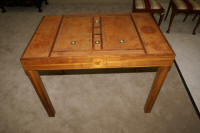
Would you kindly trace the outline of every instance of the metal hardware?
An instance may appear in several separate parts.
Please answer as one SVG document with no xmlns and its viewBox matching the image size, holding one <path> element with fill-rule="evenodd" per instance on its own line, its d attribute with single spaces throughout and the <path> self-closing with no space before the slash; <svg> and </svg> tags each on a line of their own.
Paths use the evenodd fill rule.
<svg viewBox="0 0 200 133">
<path fill-rule="evenodd" d="M 99 19 L 96 19 L 95 22 L 98 23 L 99 23 Z"/>
<path fill-rule="evenodd" d="M 76 41 L 72 41 L 71 44 L 71 45 L 75 45 L 76 43 Z"/>
<path fill-rule="evenodd" d="M 120 43 L 124 43 L 126 41 L 122 39 L 121 38 Z"/>
<path fill-rule="evenodd" d="M 95 41 L 95 44 L 100 44 L 100 41 Z"/>
</svg>

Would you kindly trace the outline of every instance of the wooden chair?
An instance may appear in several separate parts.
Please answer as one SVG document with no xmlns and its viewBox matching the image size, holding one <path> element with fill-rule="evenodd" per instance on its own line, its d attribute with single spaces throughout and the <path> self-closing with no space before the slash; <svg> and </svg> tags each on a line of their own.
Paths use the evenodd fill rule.
<svg viewBox="0 0 200 133">
<path fill-rule="evenodd" d="M 176 14 L 180 13 L 184 13 L 186 14 L 183 20 L 183 22 L 186 20 L 189 14 L 195 14 L 195 16 L 198 14 L 200 14 L 200 5 L 194 0 L 170 0 L 169 5 L 167 11 L 167 15 L 166 13 L 165 19 L 165 21 L 167 17 L 169 12 L 170 8 L 172 8 L 172 11 L 170 20 L 167 32 L 168 34 L 170 31 L 170 27 L 171 29 L 172 22 Z"/>
<path fill-rule="evenodd" d="M 45 5 L 48 5 L 48 1 L 47 0 L 36 0 L 38 1 L 34 1 L 37 7 L 39 12 L 42 12 L 42 2 L 44 1 Z"/>
<path fill-rule="evenodd" d="M 160 14 L 160 18 L 158 23 L 159 27 L 162 22 L 164 15 L 164 9 L 161 5 L 157 0 L 133 0 L 133 6 L 132 11 L 135 12 L 149 12 L 153 15 L 155 13 L 156 13 Z"/>
<path fill-rule="evenodd" d="M 0 5 L 1 10 L 2 8 L 2 13 L 6 12 L 5 8 L 3 8 L 5 7 Z"/>
<path fill-rule="evenodd" d="M 193 30 L 193 34 L 195 35 L 196 34 L 196 30 L 200 23 L 200 15 L 195 26 Z M 194 18 L 195 18 L 195 17 L 194 16 Z"/>
</svg>

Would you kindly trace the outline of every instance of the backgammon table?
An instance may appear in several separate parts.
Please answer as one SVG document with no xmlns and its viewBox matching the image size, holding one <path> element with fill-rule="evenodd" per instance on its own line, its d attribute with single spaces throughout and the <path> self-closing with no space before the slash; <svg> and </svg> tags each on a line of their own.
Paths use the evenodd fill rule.
<svg viewBox="0 0 200 133">
<path fill-rule="evenodd" d="M 44 70 L 65 70 L 96 69 L 119 68 L 129 68 L 152 67 L 158 67 L 157 72 L 151 89 L 150 90 L 144 109 L 146 113 L 151 112 L 152 107 L 157 97 L 170 67 L 172 65 L 175 58 L 175 54 L 152 17 L 150 13 L 125 13 L 121 14 L 76 14 L 66 15 L 44 16 L 21 57 L 20 61 L 25 71 L 32 83 L 41 101 L 49 116 L 51 117 L 55 116 L 55 110 L 51 102 L 47 92 L 40 77 L 39 71 Z"/>
</svg>

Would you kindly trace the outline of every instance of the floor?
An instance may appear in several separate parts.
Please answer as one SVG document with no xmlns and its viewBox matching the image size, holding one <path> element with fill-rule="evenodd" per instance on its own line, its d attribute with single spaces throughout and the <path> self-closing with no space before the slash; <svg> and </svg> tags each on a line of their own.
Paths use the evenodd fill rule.
<svg viewBox="0 0 200 133">
<path fill-rule="evenodd" d="M 181 14 L 176 16 L 175 15 L 175 19 L 172 25 L 170 34 L 165 34 L 166 37 L 174 50 L 176 54 L 176 60 L 179 67 L 186 83 L 188 87 L 196 106 L 197 106 L 197 111 L 200 116 L 200 87 L 199 89 L 200 83 L 199 81 L 200 77 L 200 71 L 199 73 L 200 67 L 200 39 L 200 25 L 196 31 L 196 35 L 191 34 L 197 20 L 193 22 L 192 19 L 192 15 L 183 23 L 182 21 L 185 15 Z M 170 14 L 169 13 L 168 19 L 161 27 L 162 31 L 165 32 L 168 26 L 168 22 L 170 18 Z M 165 3 L 165 0 L 163 0 L 164 5 L 167 10 L 168 3 Z"/>
<path fill-rule="evenodd" d="M 56 118 L 49 118 L 41 104 L 31 84 L 21 66 L 19 60 L 22 53 L 43 15 L 74 13 L 121 12 L 127 12 L 131 11 L 130 3 L 126 3 L 120 4 L 116 2 L 111 4 L 102 3 L 98 4 L 85 2 L 84 4 L 73 3 L 65 4 L 63 1 L 59 3 L 54 0 L 49 0 L 50 5 L 44 7 L 43 13 L 38 13 L 36 8 L 25 7 L 23 8 L 17 7 L 9 8 L 5 14 L 0 14 L 0 81 L 0 133 L 38 133 L 42 132 L 55 133 L 55 132 L 64 133 L 131 133 L 135 132 L 140 133 L 150 133 L 154 132 L 163 133 L 200 133 L 200 122 L 175 66 L 173 65 L 162 88 L 157 100 L 151 113 L 147 114 L 143 113 L 143 107 L 156 72 L 130 72 L 122 69 L 122 73 L 112 73 L 98 72 L 101 74 L 95 74 L 92 72 L 86 72 L 82 74 L 72 74 L 66 70 L 66 75 L 59 75 L 55 72 L 47 72 L 47 75 L 42 75 L 42 79 L 46 87 L 53 104 L 56 109 Z M 186 44 L 196 45 L 199 40 L 199 28 L 195 36 L 191 35 L 193 23 L 190 19 L 185 23 L 183 29 L 181 19 L 184 17 L 180 15 L 175 20 L 170 34 L 165 34 L 168 40 L 177 53 L 177 61 L 181 69 L 181 63 L 182 53 L 178 46 L 187 46 Z M 199 49 L 194 47 L 192 48 L 183 49 L 183 53 L 194 53 Z M 161 25 L 162 32 L 166 31 L 168 20 Z M 188 75 L 194 72 L 197 75 L 196 71 L 192 69 Z M 186 62 L 194 61 L 188 57 Z M 190 64 L 186 69 L 191 70 Z M 186 54 L 182 55 L 186 58 Z M 51 75 L 53 73 L 58 75 Z"/>
</svg>

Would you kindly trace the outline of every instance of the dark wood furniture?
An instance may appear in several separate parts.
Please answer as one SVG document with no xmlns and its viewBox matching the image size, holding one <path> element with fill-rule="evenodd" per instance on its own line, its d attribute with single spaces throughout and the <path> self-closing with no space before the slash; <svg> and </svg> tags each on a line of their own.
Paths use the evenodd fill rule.
<svg viewBox="0 0 200 133">
<path fill-rule="evenodd" d="M 193 34 L 195 35 L 196 34 L 196 30 L 200 23 L 200 15 L 195 26 L 193 30 Z"/>
<path fill-rule="evenodd" d="M 6 11 L 3 5 L 0 5 L 1 10 L 2 8 L 2 13 L 6 12 Z"/>
<path fill-rule="evenodd" d="M 182 21 L 185 21 L 189 14 L 196 14 L 194 15 L 200 14 L 200 5 L 196 2 L 198 1 L 192 0 L 170 0 L 166 16 L 165 17 L 165 21 L 167 17 L 170 9 L 171 7 L 172 11 L 171 16 L 167 32 L 168 34 L 170 31 L 170 27 L 171 29 L 172 22 L 176 14 L 181 13 L 182 13 L 186 14 L 184 20 Z"/>
<path fill-rule="evenodd" d="M 0 7 L 2 11 L 2 13 L 6 12 L 4 5 L 5 7 L 5 0 L 1 0 L 0 3 Z"/>
<path fill-rule="evenodd" d="M 6 6 L 35 6 L 37 7 L 39 12 L 42 12 L 42 5 L 43 1 L 47 6 L 48 2 L 47 0 L 1 0 L 0 3 L 0 7 L 2 8 L 2 12 L 3 12 L 7 11 L 5 9 Z"/>
<path fill-rule="evenodd" d="M 173 51 L 155 22 L 150 13 L 133 13 L 131 14 L 101 14 L 79 15 L 69 15 L 47 16 L 44 17 L 23 54 L 21 58 L 21 63 L 24 69 L 31 81 L 39 97 L 49 116 L 55 116 L 55 111 L 49 98 L 38 72 L 40 70 L 60 70 L 83 69 L 130 68 L 145 67 L 157 67 L 158 69 L 157 73 L 148 97 L 144 109 L 146 113 L 150 112 L 162 85 L 170 67 L 174 61 L 175 55 Z"/>
<path fill-rule="evenodd" d="M 158 24 L 160 26 L 162 22 L 164 15 L 164 9 L 160 3 L 156 0 L 133 0 L 133 4 L 132 11 L 135 12 L 149 12 L 153 15 L 155 13 L 156 13 L 160 14 L 160 18 Z"/>
</svg>

